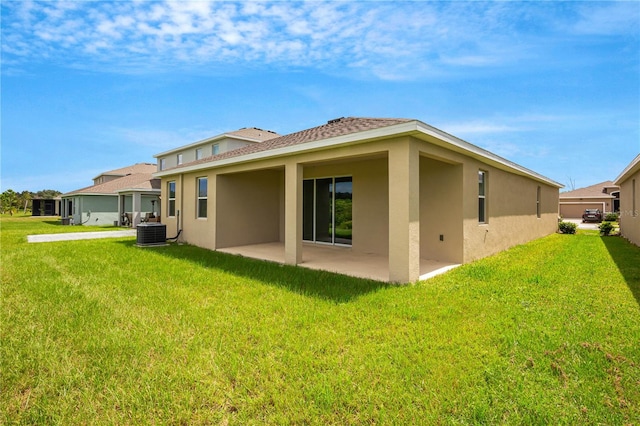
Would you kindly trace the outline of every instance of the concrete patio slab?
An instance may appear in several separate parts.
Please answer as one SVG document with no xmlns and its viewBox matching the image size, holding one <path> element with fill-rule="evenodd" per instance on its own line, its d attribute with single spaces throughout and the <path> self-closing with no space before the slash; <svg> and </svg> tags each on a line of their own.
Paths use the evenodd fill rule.
<svg viewBox="0 0 640 426">
<path fill-rule="evenodd" d="M 361 278 L 371 279 L 381 281 L 388 281 L 389 277 L 388 262 L 388 257 L 376 254 L 354 253 L 351 248 L 345 247 L 314 244 L 303 244 L 303 261 L 298 266 L 319 270 L 323 270 Z M 221 252 L 280 263 L 284 263 L 284 244 L 278 242 L 250 245 L 218 249 Z M 451 270 L 460 264 L 455 264 L 426 259 L 420 259 L 420 280 L 424 280 Z"/>
<path fill-rule="evenodd" d="M 136 236 L 138 230 L 132 229 L 134 230 L 109 231 L 91 232 L 80 232 L 56 234 L 47 234 L 31 235 L 27 236 L 28 243 L 56 242 L 60 241 L 83 240 L 90 239 L 117 238 L 125 237 Z"/>
</svg>

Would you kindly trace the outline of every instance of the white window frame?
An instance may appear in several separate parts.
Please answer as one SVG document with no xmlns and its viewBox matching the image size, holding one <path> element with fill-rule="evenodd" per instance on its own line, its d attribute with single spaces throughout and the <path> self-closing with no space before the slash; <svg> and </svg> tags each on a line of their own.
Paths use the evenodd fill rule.
<svg viewBox="0 0 640 426">
<path fill-rule="evenodd" d="M 201 219 L 206 219 L 208 215 L 208 179 L 206 176 L 196 178 L 196 218 Z M 206 181 L 206 194 L 203 196 L 201 196 L 200 191 L 200 184 L 202 181 Z M 207 204 L 204 212 L 204 216 L 200 216 L 200 212 L 201 202 L 204 200 Z"/>
<path fill-rule="evenodd" d="M 168 217 L 175 217 L 176 215 L 176 181 L 169 181 L 167 184 L 167 213 Z M 171 197 L 171 187 L 173 183 L 173 197 Z M 171 204 L 173 201 L 173 216 L 171 213 Z"/>
<path fill-rule="evenodd" d="M 159 162 L 159 170 L 161 170 L 161 171 L 166 169 L 166 160 L 165 158 L 161 158 Z"/>
<path fill-rule="evenodd" d="M 199 159 L 203 158 L 203 149 L 201 148 L 197 148 L 195 151 L 195 156 L 196 160 L 201 160 Z"/>
<path fill-rule="evenodd" d="M 487 224 L 488 222 L 487 194 L 488 172 L 484 170 L 478 170 L 478 184 L 480 184 L 480 177 L 482 174 L 482 191 L 478 185 L 478 224 Z M 482 216 L 480 210 L 480 206 L 482 203 Z"/>
<path fill-rule="evenodd" d="M 181 165 L 183 162 L 183 154 L 177 154 L 177 165 Z"/>
<path fill-rule="evenodd" d="M 220 148 L 219 143 L 216 143 L 212 145 L 212 155 L 218 155 L 220 152 Z"/>
</svg>

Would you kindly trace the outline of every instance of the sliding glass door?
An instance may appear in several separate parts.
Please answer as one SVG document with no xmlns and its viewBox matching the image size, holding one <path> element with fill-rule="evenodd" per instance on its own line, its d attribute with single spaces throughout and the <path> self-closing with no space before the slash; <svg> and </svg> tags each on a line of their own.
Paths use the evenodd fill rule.
<svg viewBox="0 0 640 426">
<path fill-rule="evenodd" d="M 303 240 L 308 241 L 331 244 L 352 245 L 352 177 L 330 177 L 332 178 L 309 179 L 303 181 Z"/>
</svg>

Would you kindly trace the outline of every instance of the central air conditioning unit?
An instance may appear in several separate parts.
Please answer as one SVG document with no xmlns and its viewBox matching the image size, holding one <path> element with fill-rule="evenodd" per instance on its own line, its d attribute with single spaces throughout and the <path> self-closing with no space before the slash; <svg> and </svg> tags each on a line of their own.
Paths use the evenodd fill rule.
<svg viewBox="0 0 640 426">
<path fill-rule="evenodd" d="M 166 225 L 159 223 L 143 223 L 137 225 L 137 245 L 143 247 L 147 246 L 151 246 L 166 245 Z"/>
</svg>

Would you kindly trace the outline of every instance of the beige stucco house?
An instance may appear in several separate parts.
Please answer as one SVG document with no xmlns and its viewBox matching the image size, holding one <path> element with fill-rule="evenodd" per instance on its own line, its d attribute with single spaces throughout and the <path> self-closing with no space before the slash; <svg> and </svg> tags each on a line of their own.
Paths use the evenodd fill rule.
<svg viewBox="0 0 640 426">
<path fill-rule="evenodd" d="M 615 180 L 615 184 L 620 186 L 620 211 L 619 222 L 621 235 L 634 244 L 640 246 L 640 155 L 638 155 L 622 172 Z"/>
<path fill-rule="evenodd" d="M 201 247 L 291 264 L 394 282 L 412 282 L 429 276 L 432 272 L 475 260 L 555 232 L 557 227 L 559 183 L 417 120 L 402 119 L 340 118 L 323 125 L 161 170 L 153 175 L 162 179 L 162 206 L 169 235 L 182 230 L 180 239 Z"/>
<path fill-rule="evenodd" d="M 105 172 L 93 178 L 93 185 L 66 193 L 62 195 L 62 213 L 63 219 L 70 219 L 69 222 L 74 224 L 101 225 L 125 224 L 134 227 L 148 215 L 159 216 L 161 206 L 159 201 L 160 191 L 160 179 L 153 177 L 152 173 L 157 170 L 157 165 L 150 163 L 138 163 L 133 165 Z"/>
<path fill-rule="evenodd" d="M 620 207 L 620 187 L 611 181 L 606 181 L 586 187 L 559 193 L 559 209 L 560 215 L 564 218 L 572 218 L 576 219 L 581 218 L 586 209 L 598 209 L 604 213 L 617 212 Z"/>
</svg>

